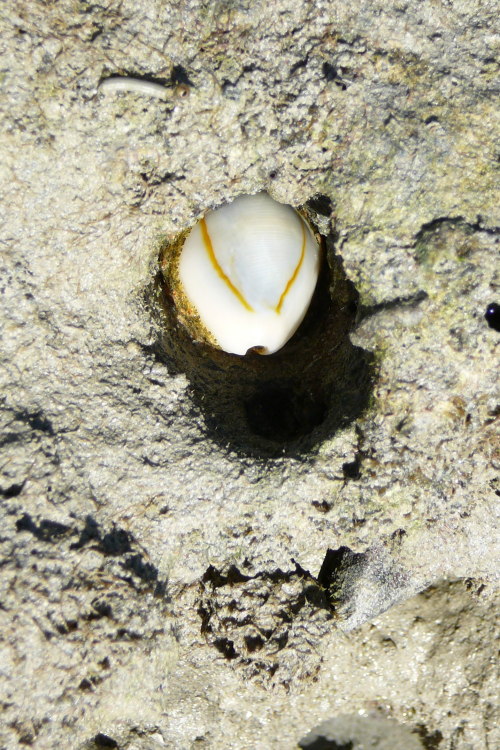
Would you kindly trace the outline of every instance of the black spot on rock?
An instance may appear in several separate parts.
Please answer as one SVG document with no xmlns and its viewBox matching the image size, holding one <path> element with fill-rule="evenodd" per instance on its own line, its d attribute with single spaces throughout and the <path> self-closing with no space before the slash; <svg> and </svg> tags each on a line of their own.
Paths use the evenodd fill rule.
<svg viewBox="0 0 500 750">
<path fill-rule="evenodd" d="M 16 532 L 27 531 L 33 534 L 38 540 L 51 543 L 55 542 L 57 538 L 65 534 L 72 529 L 68 526 L 58 522 L 44 519 L 37 525 L 27 512 L 21 518 L 16 521 Z"/>
<path fill-rule="evenodd" d="M 336 67 L 331 64 L 327 62 L 323 62 L 322 71 L 324 78 L 328 81 L 334 81 L 338 75 Z"/>
<path fill-rule="evenodd" d="M 19 420 L 26 423 L 34 430 L 40 431 L 52 436 L 55 434 L 52 423 L 41 411 L 31 412 L 25 410 L 16 415 Z"/>
<path fill-rule="evenodd" d="M 92 602 L 93 612 L 90 613 L 87 618 L 89 620 L 96 620 L 100 619 L 105 618 L 111 619 L 113 615 L 112 608 L 110 604 L 104 600 L 97 600 L 97 599 Z"/>
<path fill-rule="evenodd" d="M 235 565 L 230 566 L 226 575 L 222 574 L 218 569 L 211 565 L 209 565 L 202 578 L 202 583 L 210 583 L 215 589 L 226 585 L 247 582 L 253 577 L 247 576 L 241 573 Z"/>
<path fill-rule="evenodd" d="M 439 730 L 435 730 L 431 732 L 422 724 L 418 724 L 415 732 L 421 740 L 425 749 L 426 750 L 437 750 L 443 738 L 443 733 Z"/>
<path fill-rule="evenodd" d="M 317 194 L 307 201 L 307 207 L 311 210 L 323 216 L 329 217 L 331 214 L 333 209 L 331 200 L 328 196 L 321 194 Z"/>
<path fill-rule="evenodd" d="M 361 474 L 360 469 L 360 460 L 358 456 L 351 462 L 347 462 L 342 465 L 342 469 L 345 479 L 351 479 L 356 480 L 360 478 Z"/>
<path fill-rule="evenodd" d="M 98 550 L 105 555 L 116 556 L 124 554 L 131 551 L 131 545 L 132 537 L 126 530 L 118 528 L 113 528 L 111 531 L 104 535 L 98 546 Z"/>
<path fill-rule="evenodd" d="M 264 641 L 262 637 L 258 635 L 249 635 L 244 637 L 245 644 L 248 651 L 252 653 L 261 649 L 264 645 Z"/>
<path fill-rule="evenodd" d="M 488 305 L 484 316 L 489 326 L 496 331 L 500 332 L 500 304 L 493 302 Z"/>
<path fill-rule="evenodd" d="M 322 72 L 325 79 L 329 82 L 334 82 L 340 89 L 344 91 L 348 88 L 346 84 L 339 73 L 337 67 L 327 62 L 324 62 L 322 68 Z"/>
<path fill-rule="evenodd" d="M 226 659 L 231 660 L 237 657 L 237 654 L 232 641 L 226 638 L 218 638 L 214 641 L 214 645 L 217 649 Z"/>
<path fill-rule="evenodd" d="M 180 65 L 177 65 L 173 67 L 171 74 L 171 82 L 173 86 L 177 86 L 182 85 L 192 87 L 193 85 L 192 81 L 190 80 L 187 72 L 184 67 Z"/>
<path fill-rule="evenodd" d="M 3 490 L 0 490 L 0 494 L 7 499 L 16 497 L 20 495 L 24 486 L 24 482 L 16 484 L 15 483 Z"/>
<path fill-rule="evenodd" d="M 98 733 L 93 739 L 94 744 L 98 749 L 105 748 L 118 748 L 118 742 L 104 733 Z"/>
</svg>

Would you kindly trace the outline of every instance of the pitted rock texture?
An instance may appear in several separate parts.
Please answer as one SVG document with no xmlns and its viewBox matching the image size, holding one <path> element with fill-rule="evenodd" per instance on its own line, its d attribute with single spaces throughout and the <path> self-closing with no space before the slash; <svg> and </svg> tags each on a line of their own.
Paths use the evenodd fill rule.
<svg viewBox="0 0 500 750">
<path fill-rule="evenodd" d="M 493 691 L 494 591 L 498 575 L 499 333 L 483 319 L 487 305 L 500 301 L 498 268 L 499 230 L 498 5 L 493 0 L 354 2 L 287 0 L 78 3 L 6 0 L 0 16 L 0 98 L 1 390 L 0 745 L 4 747 L 139 748 L 291 748 L 323 721 L 364 710 L 441 737 L 439 750 L 483 750 L 496 745 Z M 330 432 L 312 422 L 309 445 L 277 442 L 272 456 L 246 452 L 218 433 L 195 376 L 164 355 L 156 286 L 159 250 L 212 208 L 239 195 L 263 190 L 296 208 L 308 201 L 319 209 L 318 226 L 333 239 L 338 265 L 357 294 L 357 324 L 350 341 L 373 367 L 365 408 L 342 421 L 342 398 Z M 166 85 L 166 100 L 129 93 L 104 93 L 98 84 L 112 75 L 134 76 Z M 265 665 L 279 663 L 271 679 L 249 674 L 259 628 Z M 213 568 L 225 580 L 235 568 L 249 580 L 215 588 L 203 578 Z M 214 646 L 216 638 L 231 640 L 237 657 L 230 660 Z M 308 579 L 327 606 L 304 596 Z M 210 632 L 200 616 L 200 600 L 210 614 Z M 240 436 L 251 430 L 241 410 Z M 266 635 L 266 617 L 271 617 L 276 634 Z M 279 652 L 282 631 L 290 640 Z M 352 368 L 353 390 L 361 376 Z"/>
<path fill-rule="evenodd" d="M 319 639 L 331 628 L 332 615 L 324 592 L 315 580 L 299 569 L 286 574 L 279 570 L 260 576 L 246 576 L 234 567 L 230 569 L 227 576 L 221 576 L 217 570 L 209 568 L 202 579 L 202 590 L 198 611 L 202 622 L 201 629 L 210 645 L 214 646 L 227 660 L 235 660 L 242 665 L 244 673 L 248 679 L 254 678 L 261 682 L 271 681 L 288 687 L 296 680 L 309 680 L 319 671 L 321 660 L 319 654 L 305 663 L 299 654 Z"/>
</svg>

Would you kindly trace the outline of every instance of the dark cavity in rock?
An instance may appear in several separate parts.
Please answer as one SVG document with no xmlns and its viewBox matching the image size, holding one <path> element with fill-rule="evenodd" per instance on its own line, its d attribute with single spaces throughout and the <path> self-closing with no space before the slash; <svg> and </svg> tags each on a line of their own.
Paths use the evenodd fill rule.
<svg viewBox="0 0 500 750">
<path fill-rule="evenodd" d="M 348 335 L 355 323 L 358 310 L 358 293 L 345 275 L 340 258 L 335 253 L 335 235 L 332 230 L 324 239 L 322 266 L 317 286 L 309 309 L 300 327 L 287 344 L 275 354 L 264 356 L 251 352 L 244 356 L 233 355 L 205 344 L 194 342 L 178 320 L 170 292 L 161 274 L 157 277 L 154 290 L 147 292 L 156 299 L 150 306 L 157 317 L 159 336 L 154 350 L 157 358 L 164 362 L 173 375 L 183 373 L 188 377 L 193 402 L 203 415 L 207 436 L 224 447 L 245 455 L 264 458 L 281 455 L 299 456 L 312 451 L 337 431 L 357 419 L 368 405 L 373 379 L 373 359 L 370 353 L 352 344 Z M 322 224 L 333 209 L 327 196 L 314 196 L 305 208 L 313 226 Z"/>
</svg>

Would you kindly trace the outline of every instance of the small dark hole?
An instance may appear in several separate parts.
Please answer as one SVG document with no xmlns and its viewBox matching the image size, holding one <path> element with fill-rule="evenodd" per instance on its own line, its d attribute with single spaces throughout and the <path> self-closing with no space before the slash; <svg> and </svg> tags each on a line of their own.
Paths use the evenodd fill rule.
<svg viewBox="0 0 500 750">
<path fill-rule="evenodd" d="M 118 742 L 104 733 L 98 733 L 93 740 L 94 743 L 97 748 L 118 748 Z"/>
<path fill-rule="evenodd" d="M 125 529 L 115 528 L 103 536 L 97 547 L 99 551 L 105 555 L 117 556 L 131 551 L 131 536 Z"/>
<path fill-rule="evenodd" d="M 360 576 L 366 562 L 367 556 L 363 553 L 356 553 L 346 546 L 342 546 L 336 549 L 328 549 L 322 564 L 318 577 L 318 582 L 326 591 L 331 605 L 334 606 L 339 602 L 345 601 L 350 598 L 353 592 L 356 579 Z"/>
<path fill-rule="evenodd" d="M 347 84 L 338 69 L 333 65 L 327 62 L 325 62 L 322 67 L 322 71 L 323 75 L 328 82 L 332 82 L 343 91 L 347 91 Z"/>
<path fill-rule="evenodd" d="M 260 635 L 256 635 L 254 636 L 246 636 L 244 640 L 245 640 L 245 644 L 248 652 L 252 653 L 261 649 L 264 645 L 264 641 Z"/>
<path fill-rule="evenodd" d="M 16 484 L 11 485 L 0 493 L 7 499 L 16 497 L 20 495 L 24 486 L 24 480 L 22 483 Z"/>
<path fill-rule="evenodd" d="M 186 70 L 183 66 L 179 65 L 175 65 L 171 72 L 171 84 L 174 86 L 181 86 L 192 87 L 193 85 L 192 81 L 189 78 L 188 74 Z"/>
<path fill-rule="evenodd" d="M 112 617 L 112 609 L 111 605 L 104 601 L 93 601 L 92 605 L 96 613 L 90 613 L 89 619 L 110 618 Z"/>
<path fill-rule="evenodd" d="M 330 217 L 332 213 L 332 203 L 331 199 L 327 196 L 319 194 L 311 198 L 307 203 L 308 208 L 316 213 L 326 217 Z"/>
<path fill-rule="evenodd" d="M 322 71 L 324 78 L 328 81 L 334 81 L 337 79 L 338 75 L 336 67 L 331 64 L 327 62 L 323 62 Z"/>
<path fill-rule="evenodd" d="M 496 331 L 500 332 L 500 304 L 493 302 L 488 305 L 484 316 L 489 326 Z"/>
<path fill-rule="evenodd" d="M 360 468 L 360 462 L 357 457 L 353 462 L 347 462 L 342 465 L 343 474 L 346 479 L 351 479 L 355 480 L 359 479 L 361 475 Z"/>
<path fill-rule="evenodd" d="M 174 90 L 177 97 L 182 98 L 189 96 L 190 92 L 190 87 L 184 84 L 178 84 L 175 88 Z"/>
<path fill-rule="evenodd" d="M 235 659 L 237 655 L 233 642 L 226 638 L 219 638 L 215 640 L 214 644 L 217 649 L 226 659 L 230 660 Z"/>
</svg>

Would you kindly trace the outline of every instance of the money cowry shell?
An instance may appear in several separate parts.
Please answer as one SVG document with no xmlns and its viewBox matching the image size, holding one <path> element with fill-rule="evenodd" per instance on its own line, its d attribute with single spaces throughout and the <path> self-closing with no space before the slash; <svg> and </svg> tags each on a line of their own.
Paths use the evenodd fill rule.
<svg viewBox="0 0 500 750">
<path fill-rule="evenodd" d="M 202 328 L 208 333 L 207 339 L 213 341 L 225 352 L 243 355 L 252 350 L 262 354 L 271 354 L 279 350 L 294 334 L 307 312 L 317 281 L 320 263 L 319 244 L 305 219 L 290 206 L 279 203 L 264 192 L 253 195 L 242 195 L 230 203 L 207 213 L 186 236 L 178 262 L 178 278 L 187 301 L 195 310 Z"/>
</svg>

